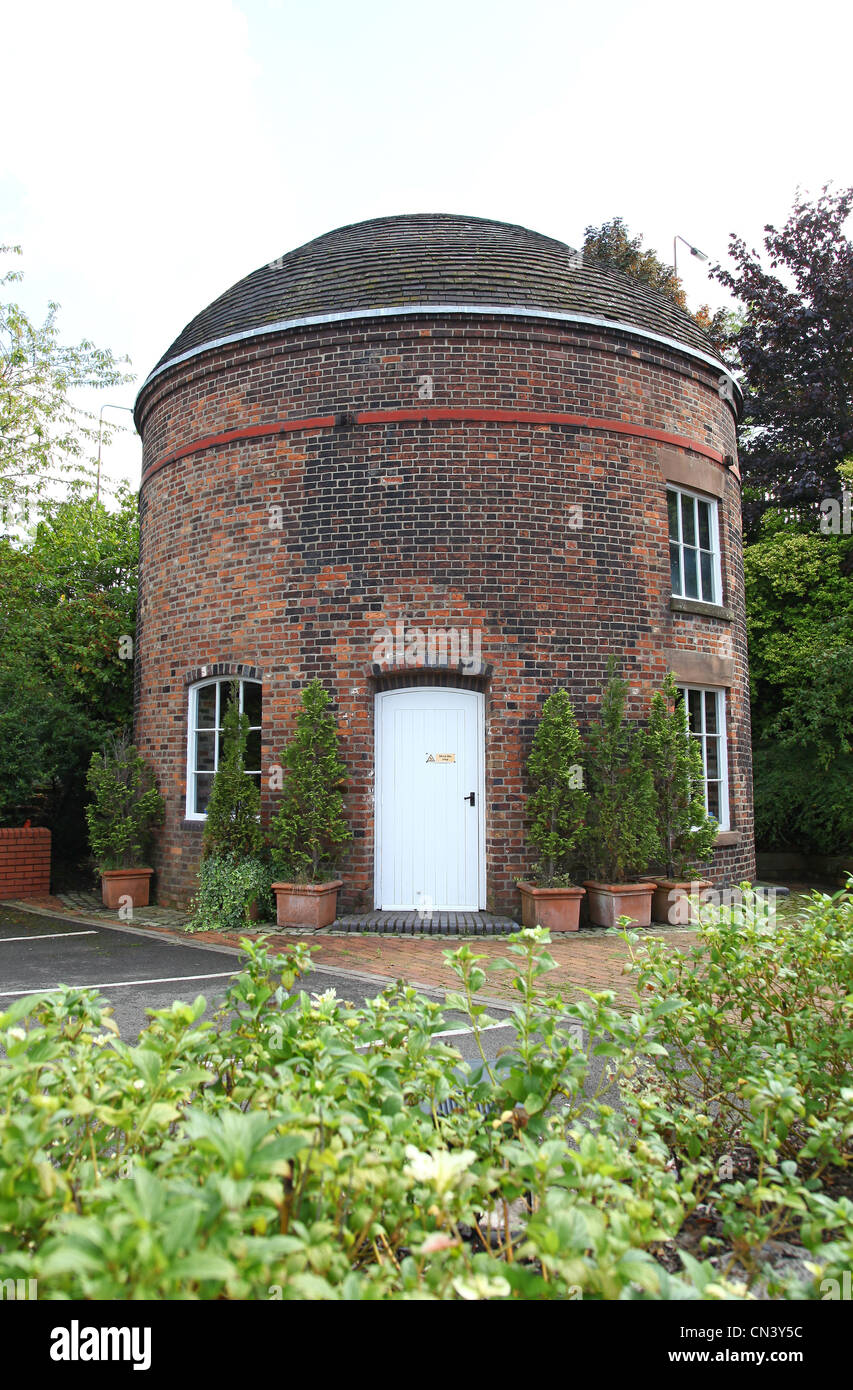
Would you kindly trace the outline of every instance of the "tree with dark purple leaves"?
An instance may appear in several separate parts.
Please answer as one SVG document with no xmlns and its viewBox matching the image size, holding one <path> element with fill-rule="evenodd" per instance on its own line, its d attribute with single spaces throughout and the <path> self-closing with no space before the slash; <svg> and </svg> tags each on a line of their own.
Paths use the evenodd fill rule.
<svg viewBox="0 0 853 1390">
<path fill-rule="evenodd" d="M 820 500 L 841 495 L 841 481 L 836 467 L 853 452 L 853 245 L 844 230 L 853 205 L 853 188 L 834 191 L 826 185 L 815 202 L 804 201 L 799 194 L 784 228 L 765 226 L 764 257 L 733 234 L 729 241 L 734 270 L 715 265 L 711 273 L 740 301 L 743 316 L 731 345 L 743 371 L 746 400 L 740 448 L 745 525 L 755 535 L 762 516 L 769 511 L 785 514 L 789 520 L 818 524 Z"/>
</svg>

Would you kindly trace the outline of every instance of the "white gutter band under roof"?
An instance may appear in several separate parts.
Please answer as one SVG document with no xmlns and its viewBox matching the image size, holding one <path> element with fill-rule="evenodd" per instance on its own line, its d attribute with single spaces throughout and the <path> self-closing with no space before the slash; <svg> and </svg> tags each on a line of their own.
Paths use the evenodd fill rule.
<svg viewBox="0 0 853 1390">
<path fill-rule="evenodd" d="M 440 316 L 450 314 L 481 315 L 546 319 L 621 332 L 641 337 L 701 361 L 715 369 L 730 382 L 742 400 L 742 389 L 725 364 L 713 356 L 680 341 L 631 323 L 579 313 L 519 306 L 444 303 L 391 306 L 346 310 L 281 320 L 210 340 L 168 360 L 153 370 L 141 386 L 135 402 L 134 412 L 142 394 L 154 379 L 174 366 L 214 349 L 263 336 L 281 333 L 294 329 L 350 320 L 418 315 Z"/>
</svg>

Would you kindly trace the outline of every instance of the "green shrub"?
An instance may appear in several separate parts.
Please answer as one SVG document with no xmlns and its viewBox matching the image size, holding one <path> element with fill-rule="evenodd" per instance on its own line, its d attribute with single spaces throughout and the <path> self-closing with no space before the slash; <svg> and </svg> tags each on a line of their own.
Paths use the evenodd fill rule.
<svg viewBox="0 0 853 1390">
<path fill-rule="evenodd" d="M 108 870 L 144 866 L 150 846 L 153 827 L 162 821 L 164 809 L 163 799 L 157 789 L 153 770 L 125 735 L 111 737 L 103 751 L 93 754 L 87 776 L 87 788 L 93 800 L 86 810 L 91 848 L 99 868 Z"/>
<path fill-rule="evenodd" d="M 815 748 L 782 747 L 776 744 L 759 744 L 754 747 L 755 836 L 758 850 L 780 852 L 793 851 L 826 855 L 845 853 L 853 847 L 853 754 L 841 754 L 825 768 L 820 766 Z"/>
<path fill-rule="evenodd" d="M 285 772 L 281 801 L 270 826 L 273 861 L 277 876 L 288 881 L 320 882 L 332 878 L 343 847 L 351 836 L 343 815 L 342 787 L 347 771 L 338 754 L 338 735 L 334 717 L 328 709 L 329 696 L 316 678 L 305 687 L 293 739 L 280 756 Z"/>
<path fill-rule="evenodd" d="M 749 1285 L 762 1275 L 762 1248 L 767 1241 L 796 1238 L 824 1260 L 836 1257 L 822 1248 L 826 1235 L 841 1233 L 848 1263 L 853 1252 L 853 1201 L 824 1191 L 827 1179 L 849 1169 L 853 1131 L 853 901 L 849 893 L 813 896 L 797 915 L 768 912 L 766 900 L 743 884 L 733 906 L 703 908 L 700 938 L 694 946 L 675 951 L 661 941 L 646 942 L 635 958 L 640 992 L 667 998 L 671 1010 L 659 1018 L 658 1037 L 662 1045 L 637 1087 L 642 1109 L 689 1177 L 695 1197 L 716 1209 L 731 1253 L 726 1268 L 746 1270 Z M 746 1156 L 738 1172 L 731 1158 Z"/>
<path fill-rule="evenodd" d="M 853 703 L 850 697 L 853 666 L 853 537 L 801 532 L 789 526 L 771 530 L 745 549 L 744 560 L 751 689 L 756 841 L 761 850 L 829 854 L 842 853 L 853 847 Z"/>
<path fill-rule="evenodd" d="M 718 823 L 706 812 L 703 791 L 704 769 L 699 741 L 689 735 L 686 709 L 671 672 L 668 672 L 662 690 L 653 694 L 646 740 L 648 760 L 652 771 L 657 813 L 657 846 L 654 858 L 661 861 L 668 879 L 682 881 L 694 875 L 696 865 L 708 861 L 712 856 Z"/>
<path fill-rule="evenodd" d="M 588 796 L 582 785 L 580 761 L 581 740 L 571 700 L 566 689 L 557 689 L 546 699 L 527 763 L 527 771 L 533 790 L 527 802 L 527 815 L 530 822 L 529 841 L 539 853 L 540 859 L 533 872 L 534 881 L 544 887 L 568 884 L 574 856 L 583 829 Z"/>
<path fill-rule="evenodd" d="M 653 1135 L 639 1137 L 600 1099 L 610 1076 L 583 1090 L 590 1063 L 575 1030 L 610 1037 L 607 1054 L 613 1075 L 624 1078 L 653 1044 L 654 1016 L 622 1018 L 604 993 L 574 1006 L 535 997 L 536 980 L 552 965 L 539 929 L 512 938 L 508 966 L 518 968 L 517 1042 L 496 1061 L 472 1067 L 437 1034 L 447 1026 L 440 1006 L 397 984 L 357 1009 L 333 994 L 286 993 L 307 961 L 303 946 L 283 958 L 245 941 L 247 960 L 214 1023 L 203 1022 L 204 1000 L 156 1011 L 135 1048 L 119 1042 L 105 1002 L 76 989 L 15 1003 L 0 1019 L 0 1151 L 0 1256 L 5 1270 L 38 1279 L 42 1298 L 257 1298 L 316 1299 L 679 1296 L 697 1296 L 693 1281 L 669 1276 L 648 1251 L 678 1229 L 690 1200 Z M 447 1003 L 468 1009 L 477 1039 L 492 1020 L 476 998 L 485 978 L 477 957 L 465 946 L 451 958 L 461 989 Z M 436 1108 L 454 1092 L 460 1108 L 441 1118 Z M 704 1297 L 728 1297 L 707 1271 Z M 535 1212 L 524 1215 L 525 1193 Z"/>
<path fill-rule="evenodd" d="M 121 1043 L 107 1003 L 77 988 L 15 1001 L 0 1020 L 0 1261 L 9 1277 L 37 1278 L 41 1298 L 528 1299 L 739 1298 L 765 1272 L 760 1257 L 729 1272 L 685 1250 L 679 1274 L 668 1273 L 657 1255 L 691 1220 L 698 1201 L 721 1202 L 733 1241 L 763 1237 L 766 1209 L 793 1222 L 813 1261 L 814 1279 L 802 1287 L 782 1283 L 778 1296 L 819 1297 L 820 1279 L 848 1266 L 853 1250 L 853 1204 L 821 1191 L 820 1179 L 844 1160 L 849 1136 L 849 1013 L 851 926 L 849 904 L 819 900 L 806 930 L 805 969 L 790 937 L 747 926 L 743 948 L 723 923 L 702 928 L 705 950 L 696 960 L 652 945 L 638 961 L 637 1004 L 620 1012 L 607 991 L 572 1002 L 542 986 L 553 964 L 545 931 L 525 930 L 507 939 L 507 957 L 490 963 L 514 977 L 513 1042 L 486 1061 L 485 959 L 467 947 L 444 953 L 459 980 L 446 1005 L 467 1015 L 483 1061 L 465 1063 L 446 1037 L 443 1007 L 398 982 L 357 1008 L 334 995 L 293 990 L 310 957 L 302 943 L 281 956 L 244 940 L 245 963 L 214 1020 L 204 1021 L 204 999 L 154 1012 L 136 1047 Z M 738 1122 L 765 1164 L 757 1182 L 718 1182 L 710 1170 Z M 788 1023 L 803 1031 L 802 1059 L 792 1055 Z M 623 1115 L 606 1102 L 614 1084 L 626 1096 Z M 730 1061 L 713 1055 L 727 1046 L 737 1049 Z M 450 1096 L 458 1108 L 438 1113 Z"/>
<path fill-rule="evenodd" d="M 203 835 L 203 856 L 230 856 L 238 860 L 248 859 L 259 854 L 263 846 L 263 835 L 260 823 L 260 793 L 258 787 L 245 771 L 245 754 L 249 728 L 248 715 L 239 712 L 239 686 L 235 681 L 230 688 L 230 696 L 223 722 L 223 738 L 222 751 L 211 789 Z"/>
<path fill-rule="evenodd" d="M 637 877 L 648 868 L 657 847 L 657 818 L 652 774 L 645 764 L 644 736 L 640 726 L 626 718 L 627 682 L 617 676 L 615 659 L 611 657 L 608 664 L 607 682 L 603 693 L 601 718 L 589 730 L 585 763 L 589 796 L 588 823 L 584 838 L 585 859 L 592 879 L 612 883 L 624 883 Z"/>
<path fill-rule="evenodd" d="M 257 903 L 259 920 L 267 920 L 273 913 L 271 885 L 273 878 L 271 868 L 258 859 L 250 858 L 239 859 L 232 855 L 211 855 L 202 860 L 199 870 L 199 888 L 191 904 L 193 915 L 184 928 L 190 932 L 206 931 L 235 932 L 245 929 L 250 923 L 249 910 L 252 903 Z"/>
</svg>

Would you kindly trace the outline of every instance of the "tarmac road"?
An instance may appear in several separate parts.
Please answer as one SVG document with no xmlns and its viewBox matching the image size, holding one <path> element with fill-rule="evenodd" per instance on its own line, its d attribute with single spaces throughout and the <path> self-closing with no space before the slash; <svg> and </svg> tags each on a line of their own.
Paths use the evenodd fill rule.
<svg viewBox="0 0 853 1390">
<path fill-rule="evenodd" d="M 0 1012 L 16 998 L 52 989 L 61 984 L 98 989 L 110 1002 L 123 1040 L 134 1043 L 148 1020 L 146 1010 L 169 1007 L 175 999 L 190 1001 L 202 993 L 208 1004 L 206 1016 L 211 1016 L 224 998 L 231 976 L 240 969 L 240 954 L 237 950 L 166 937 L 137 928 L 107 926 L 39 915 L 14 908 L 0 907 Z M 374 996 L 388 983 L 387 979 L 317 966 L 295 986 L 317 993 L 333 987 L 340 998 L 357 1005 Z M 453 1034 L 452 1041 L 467 1058 L 480 1058 L 469 1032 L 459 1031 L 463 1020 L 448 1011 L 448 1028 Z M 510 1029 L 505 1027 L 488 1032 L 491 1056 L 512 1037 Z"/>
</svg>

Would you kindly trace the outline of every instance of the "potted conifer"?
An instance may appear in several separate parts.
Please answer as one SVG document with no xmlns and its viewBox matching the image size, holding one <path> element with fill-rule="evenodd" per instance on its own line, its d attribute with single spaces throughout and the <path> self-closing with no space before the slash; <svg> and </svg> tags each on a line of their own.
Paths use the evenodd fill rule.
<svg viewBox="0 0 853 1390">
<path fill-rule="evenodd" d="M 564 689 L 557 689 L 546 699 L 527 763 L 527 771 L 533 790 L 526 806 L 530 827 L 527 837 L 540 856 L 530 879 L 517 882 L 522 898 L 522 924 L 529 927 L 540 925 L 554 931 L 578 931 L 580 902 L 585 890 L 570 883 L 570 873 L 573 855 L 584 825 L 587 799 L 580 762 L 580 736 L 570 697 Z"/>
<path fill-rule="evenodd" d="M 653 920 L 684 926 L 697 919 L 697 897 L 712 884 L 700 876 L 696 866 L 711 859 L 718 823 L 707 813 L 703 793 L 703 762 L 698 741 L 689 734 L 686 707 L 670 671 L 661 689 L 653 695 L 646 741 L 654 784 L 658 819 L 658 844 L 654 859 L 664 866 L 664 875 L 656 877 L 652 908 Z"/>
<path fill-rule="evenodd" d="M 647 870 L 657 845 L 655 797 L 651 772 L 645 763 L 644 735 L 638 726 L 626 718 L 627 682 L 616 675 L 615 657 L 609 660 L 600 720 L 591 727 L 587 742 L 586 772 L 589 795 L 588 824 L 584 837 L 586 862 L 592 878 L 585 882 L 590 920 L 596 925 L 614 927 L 621 916 L 628 916 L 638 925 L 650 925 L 654 883 L 641 882 L 641 875 Z"/>
<path fill-rule="evenodd" d="M 239 709 L 239 684 L 232 682 L 222 728 L 222 749 L 208 802 L 203 837 L 198 891 L 193 902 L 193 916 L 187 926 L 188 931 L 218 930 L 235 931 L 258 919 L 260 902 L 269 897 L 269 871 L 262 861 L 264 839 L 260 821 L 260 791 L 254 780 L 246 773 L 245 758 L 249 727 L 249 717 Z"/>
<path fill-rule="evenodd" d="M 284 771 L 284 783 L 280 805 L 270 824 L 273 864 L 277 879 L 271 884 L 276 896 L 278 926 L 323 927 L 336 920 L 337 894 L 342 882 L 333 872 L 350 833 L 343 817 L 342 787 L 347 772 L 338 755 L 338 730 L 329 707 L 330 697 L 316 678 L 305 687 L 293 739 L 280 755 Z"/>
<path fill-rule="evenodd" d="M 105 906 L 114 909 L 122 906 L 122 898 L 134 907 L 146 907 L 149 902 L 152 868 L 146 866 L 153 828 L 163 820 L 164 801 L 157 789 L 153 770 L 124 732 L 110 738 L 102 751 L 93 754 L 85 781 L 93 799 L 86 809 L 90 842 L 101 879 L 102 897 Z"/>
</svg>

